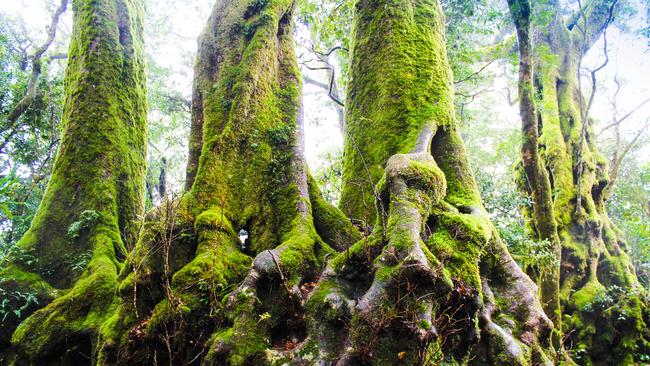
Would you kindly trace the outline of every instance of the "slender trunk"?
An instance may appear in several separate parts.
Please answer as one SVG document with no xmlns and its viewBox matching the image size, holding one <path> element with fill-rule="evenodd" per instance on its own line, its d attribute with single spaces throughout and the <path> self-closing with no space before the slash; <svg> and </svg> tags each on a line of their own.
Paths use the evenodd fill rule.
<svg viewBox="0 0 650 366">
<path fill-rule="evenodd" d="M 42 308 L 23 321 L 13 335 L 14 350 L 19 354 L 15 363 L 75 363 L 92 354 L 92 345 L 106 314 L 111 306 L 117 282 L 117 276 L 128 245 L 133 245 L 138 233 L 137 221 L 143 209 L 145 163 L 146 107 L 142 20 L 144 11 L 143 3 L 136 0 L 78 0 L 73 2 L 74 24 L 65 79 L 66 94 L 63 117 L 64 130 L 50 181 L 30 228 L 17 244 L 24 255 L 14 258 L 3 271 L 2 278 L 13 278 L 2 285 L 11 284 L 26 292 L 50 291 L 37 305 Z"/>
<path fill-rule="evenodd" d="M 534 269 L 539 275 L 539 282 L 541 289 L 541 300 L 545 311 L 553 321 L 557 328 L 561 329 L 561 316 L 559 291 L 560 279 L 559 259 L 561 255 L 561 247 L 554 214 L 550 179 L 539 152 L 539 141 L 538 118 L 534 99 L 533 60 L 533 53 L 530 34 L 531 30 L 531 10 L 530 3 L 526 0 L 508 0 L 509 8 L 517 31 L 519 55 L 519 73 L 518 90 L 520 113 L 522 121 L 522 145 L 521 149 L 522 163 L 525 176 L 525 182 L 521 188 L 532 198 L 533 208 L 530 225 L 533 236 L 537 240 L 545 240 L 549 242 L 551 251 L 554 257 L 558 259 L 557 264 L 552 264 L 550 268 Z"/>
</svg>

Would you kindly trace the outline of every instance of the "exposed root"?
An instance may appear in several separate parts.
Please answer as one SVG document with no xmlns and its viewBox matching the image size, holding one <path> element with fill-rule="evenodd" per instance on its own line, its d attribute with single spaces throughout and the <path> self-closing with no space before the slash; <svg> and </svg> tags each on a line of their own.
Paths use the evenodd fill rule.
<svg viewBox="0 0 650 366">
<path fill-rule="evenodd" d="M 319 360 L 344 365 L 360 363 L 421 365 L 451 360 L 462 363 L 487 364 L 526 365 L 532 358 L 541 365 L 549 362 L 539 345 L 545 343 L 552 325 L 535 299 L 535 285 L 516 265 L 499 240 L 481 207 L 454 207 L 443 201 L 446 194 L 445 177 L 428 152 L 392 156 L 388 162 L 384 179 L 378 184 L 388 215 L 385 238 L 382 228 L 377 228 L 373 234 L 331 260 L 307 303 L 310 338 L 305 342 L 317 344 Z M 293 353 L 297 360 L 304 351 L 299 349 Z"/>
<path fill-rule="evenodd" d="M 17 345 L 15 349 L 18 355 L 17 364 L 49 362 L 49 357 L 63 357 L 63 361 L 56 358 L 56 362 L 68 362 L 72 363 L 85 362 L 92 353 L 95 345 L 92 340 L 96 339 L 97 333 L 112 305 L 117 284 L 117 266 L 114 260 L 113 246 L 111 238 L 99 233 L 92 239 L 95 244 L 93 257 L 84 273 L 71 289 L 55 299 L 43 308 L 37 311 L 20 324 L 13 335 L 12 342 Z"/>
</svg>

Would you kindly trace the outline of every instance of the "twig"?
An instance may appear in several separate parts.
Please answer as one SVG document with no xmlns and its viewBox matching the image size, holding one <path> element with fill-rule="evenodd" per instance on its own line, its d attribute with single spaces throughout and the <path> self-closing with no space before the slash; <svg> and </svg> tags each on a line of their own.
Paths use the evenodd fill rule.
<svg viewBox="0 0 650 366">
<path fill-rule="evenodd" d="M 496 59 L 492 59 L 483 66 L 477 71 L 469 75 L 468 76 L 457 81 L 454 81 L 454 84 L 459 84 L 466 81 L 479 74 L 492 64 L 492 63 L 496 61 Z"/>
<path fill-rule="evenodd" d="M 56 10 L 53 16 L 51 24 L 48 30 L 48 36 L 45 42 L 35 50 L 31 57 L 32 69 L 31 77 L 28 83 L 27 89 L 25 94 L 22 98 L 9 113 L 6 118 L 8 122 L 9 126 L 13 126 L 21 115 L 26 111 L 36 97 L 37 82 L 42 71 L 41 58 L 52 43 L 55 37 L 60 16 L 64 13 L 67 7 L 68 0 L 61 0 L 61 4 Z"/>
</svg>

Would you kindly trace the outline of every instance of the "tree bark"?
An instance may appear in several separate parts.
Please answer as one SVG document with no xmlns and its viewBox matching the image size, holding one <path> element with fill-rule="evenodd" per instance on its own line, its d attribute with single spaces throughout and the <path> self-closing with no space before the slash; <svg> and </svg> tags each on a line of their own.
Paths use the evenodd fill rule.
<svg viewBox="0 0 650 366">
<path fill-rule="evenodd" d="M 554 214 L 550 180 L 539 150 L 539 139 L 538 120 L 535 103 L 533 72 L 533 53 L 531 38 L 531 7 L 528 0 L 509 0 L 508 4 L 517 32 L 519 56 L 519 71 L 518 94 L 520 113 L 522 124 L 522 141 L 521 152 L 523 169 L 525 176 L 525 182 L 521 188 L 533 199 L 533 213 L 529 215 L 532 234 L 535 240 L 546 240 L 550 244 L 550 248 L 554 258 L 561 258 L 561 246 Z M 557 328 L 561 330 L 560 296 L 559 292 L 560 278 L 559 259 L 557 264 L 552 264 L 551 268 L 537 269 L 532 269 L 539 278 L 541 300 L 545 311 L 553 321 Z"/>
<path fill-rule="evenodd" d="M 511 7 L 511 11 L 520 35 L 520 105 L 523 129 L 522 160 L 524 171 L 520 176 L 519 187 L 533 198 L 533 209 L 524 211 L 530 220 L 534 237 L 548 239 L 553 245 L 553 253 L 560 262 L 559 293 L 561 313 L 555 312 L 556 317 L 562 316 L 566 337 L 565 346 L 573 350 L 575 360 L 581 364 L 608 365 L 641 362 L 636 357 L 648 352 L 649 333 L 645 324 L 650 318 L 647 305 L 647 296 L 640 287 L 626 250 L 624 236 L 609 219 L 605 208 L 606 192 L 610 182 L 606 160 L 596 149 L 592 121 L 578 80 L 581 58 L 600 36 L 616 12 L 616 0 L 593 0 L 585 3 L 579 13 L 567 23 L 556 14 L 544 29 L 536 29 L 535 50 L 531 55 L 525 34 L 527 25 L 521 20 L 522 14 Z M 561 255 L 554 244 L 555 236 L 544 235 L 540 223 L 550 224 L 554 222 L 561 246 Z M 544 169 L 535 174 L 535 170 L 530 168 L 537 155 Z M 531 59 L 535 68 L 533 85 L 530 84 Z M 542 195 L 550 182 L 551 207 L 546 194 Z M 536 109 L 530 95 L 538 96 Z M 544 290 L 547 278 L 542 277 L 540 283 Z M 511 5 L 525 3 L 521 1 L 511 1 Z M 540 135 L 535 137 L 535 128 Z"/>
<path fill-rule="evenodd" d="M 103 364 L 200 363 L 207 364 L 263 364 L 267 352 L 296 337 L 301 338 L 305 327 L 302 307 L 303 289 L 317 279 L 327 257 L 335 253 L 335 249 L 352 245 L 360 236 L 341 212 L 324 201 L 308 174 L 303 154 L 301 83 L 293 46 L 293 1 L 218 1 L 200 38 L 195 70 L 187 188 L 189 192 L 178 202 L 168 202 L 150 216 L 143 236 L 122 273 L 121 303 L 103 330 L 99 362 Z"/>
<path fill-rule="evenodd" d="M 128 245 L 134 245 L 139 229 L 137 223 L 143 209 L 145 163 L 146 107 L 142 20 L 144 7 L 141 1 L 121 0 L 86 1 L 78 0 L 73 3 L 74 25 L 65 79 L 64 130 L 52 174 L 42 201 L 29 229 L 18 244 L 20 251 L 1 272 L 2 288 L 38 294 L 38 304 L 29 308 L 29 312 L 43 307 L 24 320 L 13 334 L 12 349 L 17 355 L 12 361 L 16 364 L 60 364 L 84 362 L 91 354 L 99 328 L 111 306 L 117 284 L 117 276 Z M 14 319 L 13 326 L 2 327 L 3 343 L 21 319 Z"/>
</svg>

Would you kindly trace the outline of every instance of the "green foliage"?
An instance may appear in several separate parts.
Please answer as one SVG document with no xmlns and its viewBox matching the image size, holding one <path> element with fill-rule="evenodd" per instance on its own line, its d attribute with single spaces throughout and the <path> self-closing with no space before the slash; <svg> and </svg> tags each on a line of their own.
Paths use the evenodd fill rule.
<svg viewBox="0 0 650 366">
<path fill-rule="evenodd" d="M 12 245 L 27 230 L 42 197 L 50 172 L 58 142 L 63 100 L 63 69 L 61 60 L 49 60 L 49 54 L 45 54 L 42 60 L 41 75 L 36 85 L 33 101 L 15 123 L 8 122 L 7 117 L 26 93 L 28 84 L 32 71 L 28 56 L 40 42 L 41 34 L 30 34 L 22 20 L 12 18 L 0 13 L 0 173 L 0 232 L 0 247 Z"/>
<path fill-rule="evenodd" d="M 70 224 L 67 232 L 70 237 L 74 239 L 78 238 L 81 234 L 83 230 L 89 228 L 100 217 L 100 213 L 93 210 L 84 210 L 80 215 L 78 220 Z"/>
<path fill-rule="evenodd" d="M 15 171 L 12 171 L 11 173 L 3 177 L 0 177 L 0 221 L 9 220 L 13 219 L 13 214 L 10 209 L 10 205 L 13 201 L 11 200 L 11 196 L 13 196 L 16 187 L 19 183 L 15 176 Z"/>
<path fill-rule="evenodd" d="M 281 124 L 270 128 L 267 132 L 270 142 L 279 146 L 285 146 L 291 143 L 294 139 L 294 135 L 295 127 L 290 125 Z"/>
<path fill-rule="evenodd" d="M 169 81 L 176 76 L 172 68 L 158 64 L 150 51 L 147 55 L 147 99 L 149 108 L 147 137 L 148 143 L 146 186 L 147 185 L 146 205 L 148 209 L 157 205 L 163 198 L 163 194 L 179 193 L 185 178 L 185 167 L 187 160 L 187 138 L 190 127 L 190 101 L 188 97 L 176 90 L 177 86 Z M 148 37 L 155 42 L 164 37 L 164 33 L 153 27 L 147 27 Z M 189 69 L 191 64 L 188 57 L 186 63 L 180 66 Z"/>
<path fill-rule="evenodd" d="M 496 176 L 478 168 L 474 170 L 478 187 L 481 192 L 483 201 L 492 221 L 500 235 L 507 245 L 510 253 L 523 269 L 533 268 L 539 271 L 550 268 L 557 263 L 551 250 L 551 246 L 549 240 L 531 240 L 530 233 L 526 229 L 526 222 L 521 212 L 521 208 L 531 208 L 532 202 L 530 198 L 522 196 L 512 181 L 508 177 Z"/>
<path fill-rule="evenodd" d="M 4 289 L 5 288 L 0 287 L 0 312 L 0 325 L 4 322 L 11 313 L 17 318 L 20 319 L 24 311 L 33 305 L 38 305 L 38 301 L 37 294 L 33 292 L 17 290 L 13 291 Z"/>
<path fill-rule="evenodd" d="M 70 266 L 73 272 L 81 272 L 85 269 L 92 258 L 92 251 L 89 250 L 84 252 L 73 258 L 70 262 Z"/>
<path fill-rule="evenodd" d="M 12 314 L 18 319 L 22 318 L 23 312 L 33 305 L 38 305 L 38 293 L 31 288 L 21 288 L 9 284 L 17 279 L 13 277 L 14 272 L 10 271 L 3 271 L 1 270 L 8 267 L 11 262 L 18 263 L 23 263 L 29 266 L 36 264 L 39 260 L 32 252 L 18 247 L 14 242 L 7 245 L 0 246 L 0 324 L 6 321 L 8 316 Z"/>
<path fill-rule="evenodd" d="M 489 68 L 482 69 L 494 60 L 494 56 L 490 54 L 495 44 L 500 44 L 508 40 L 503 38 L 509 26 L 509 19 L 501 1 L 489 0 L 444 0 L 441 1 L 446 17 L 446 47 L 450 65 L 453 72 L 455 83 L 455 97 L 456 111 L 461 123 L 465 124 L 473 123 L 473 117 L 465 107 L 474 100 L 476 96 L 486 91 L 494 79 L 494 72 Z"/>
<path fill-rule="evenodd" d="M 297 3 L 296 12 L 299 21 L 308 27 L 310 34 L 310 41 L 313 46 L 315 51 L 322 52 L 326 52 L 334 47 L 339 46 L 349 50 L 350 48 L 350 37 L 352 33 L 352 19 L 355 0 L 304 0 Z M 337 59 L 339 66 L 338 83 L 344 91 L 347 84 L 347 76 L 349 64 L 349 52 L 336 52 L 334 55 Z"/>
<path fill-rule="evenodd" d="M 606 203 L 611 218 L 626 236 L 629 247 L 630 255 L 635 265 L 639 279 L 646 288 L 650 289 L 650 208 L 648 204 L 650 200 L 650 163 L 646 163 L 639 166 L 630 158 L 622 167 L 610 199 Z"/>
<path fill-rule="evenodd" d="M 319 163 L 313 171 L 313 175 L 320 189 L 324 199 L 331 204 L 337 206 L 340 199 L 342 176 L 342 161 L 343 163 L 342 149 L 333 149 L 333 150 L 325 152 L 319 156 Z"/>
</svg>

